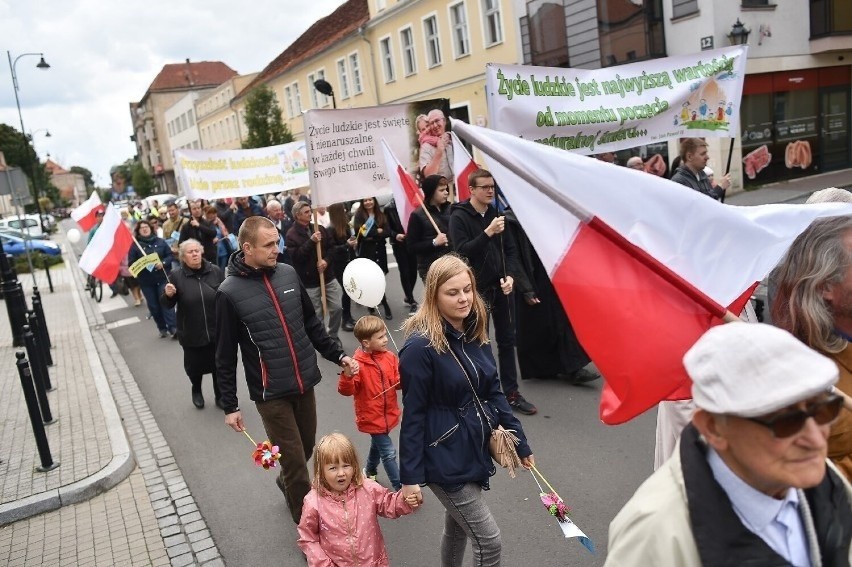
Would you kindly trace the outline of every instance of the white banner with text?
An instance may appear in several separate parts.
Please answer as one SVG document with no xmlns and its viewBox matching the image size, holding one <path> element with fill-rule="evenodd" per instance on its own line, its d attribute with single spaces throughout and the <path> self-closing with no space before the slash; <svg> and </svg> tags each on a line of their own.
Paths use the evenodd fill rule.
<svg viewBox="0 0 852 567">
<path fill-rule="evenodd" d="M 680 137 L 734 137 L 739 129 L 740 106 L 746 65 L 747 45 L 664 58 L 593 70 L 490 64 L 486 68 L 490 128 L 548 145 L 587 154 L 615 151 Z"/>
</svg>

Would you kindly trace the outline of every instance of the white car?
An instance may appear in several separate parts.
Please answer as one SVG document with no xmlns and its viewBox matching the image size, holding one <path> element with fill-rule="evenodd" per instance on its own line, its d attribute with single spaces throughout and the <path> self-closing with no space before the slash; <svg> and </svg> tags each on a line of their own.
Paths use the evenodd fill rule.
<svg viewBox="0 0 852 567">
<path fill-rule="evenodd" d="M 32 238 L 47 238 L 48 236 L 40 220 L 38 215 L 30 214 L 31 215 L 10 216 L 0 219 L 0 228 L 8 228 L 18 230 L 24 233 L 28 233 Z"/>
</svg>

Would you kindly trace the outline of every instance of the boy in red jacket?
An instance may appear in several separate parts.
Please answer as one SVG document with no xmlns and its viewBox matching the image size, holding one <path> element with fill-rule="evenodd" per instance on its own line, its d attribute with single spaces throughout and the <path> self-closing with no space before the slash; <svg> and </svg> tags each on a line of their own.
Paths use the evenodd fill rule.
<svg viewBox="0 0 852 567">
<path fill-rule="evenodd" d="M 387 350 L 388 337 L 385 323 L 378 317 L 369 315 L 360 318 L 354 328 L 354 334 L 361 347 L 352 356 L 360 365 L 359 372 L 351 376 L 342 371 L 338 383 L 338 393 L 347 396 L 354 396 L 355 419 L 358 430 L 371 435 L 371 443 L 364 474 L 375 481 L 380 459 L 395 491 L 401 488 L 400 476 L 395 448 L 389 434 L 400 422 L 400 412 L 396 391 L 401 389 L 398 358 Z"/>
</svg>

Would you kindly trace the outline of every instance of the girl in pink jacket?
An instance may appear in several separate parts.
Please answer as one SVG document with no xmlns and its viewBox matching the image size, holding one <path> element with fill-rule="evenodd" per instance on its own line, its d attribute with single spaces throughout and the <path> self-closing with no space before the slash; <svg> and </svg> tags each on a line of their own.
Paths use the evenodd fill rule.
<svg viewBox="0 0 852 567">
<path fill-rule="evenodd" d="M 377 517 L 395 518 L 411 513 L 417 505 L 416 495 L 408 503 L 400 492 L 393 492 L 374 481 L 364 478 L 355 448 L 347 437 L 339 433 L 332 433 L 321 438 L 315 449 L 313 488 L 305 497 L 301 519 L 298 528 L 298 545 L 306 555 L 309 567 L 389 566 L 389 560 Z"/>
</svg>

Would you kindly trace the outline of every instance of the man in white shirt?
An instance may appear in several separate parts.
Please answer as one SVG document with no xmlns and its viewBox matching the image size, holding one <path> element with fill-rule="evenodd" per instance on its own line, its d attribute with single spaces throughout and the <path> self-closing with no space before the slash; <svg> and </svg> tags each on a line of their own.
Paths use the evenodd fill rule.
<svg viewBox="0 0 852 567">
<path fill-rule="evenodd" d="M 697 409 L 690 425 L 684 429 L 677 452 L 642 485 L 610 524 L 608 566 L 789 565 L 797 566 L 848 565 L 852 557 L 852 487 L 826 459 L 828 428 L 842 409 L 842 399 L 831 392 L 839 373 L 831 360 L 804 345 L 787 332 L 768 325 L 736 322 L 713 327 L 684 356 L 684 365 L 693 383 L 693 398 Z"/>
</svg>

